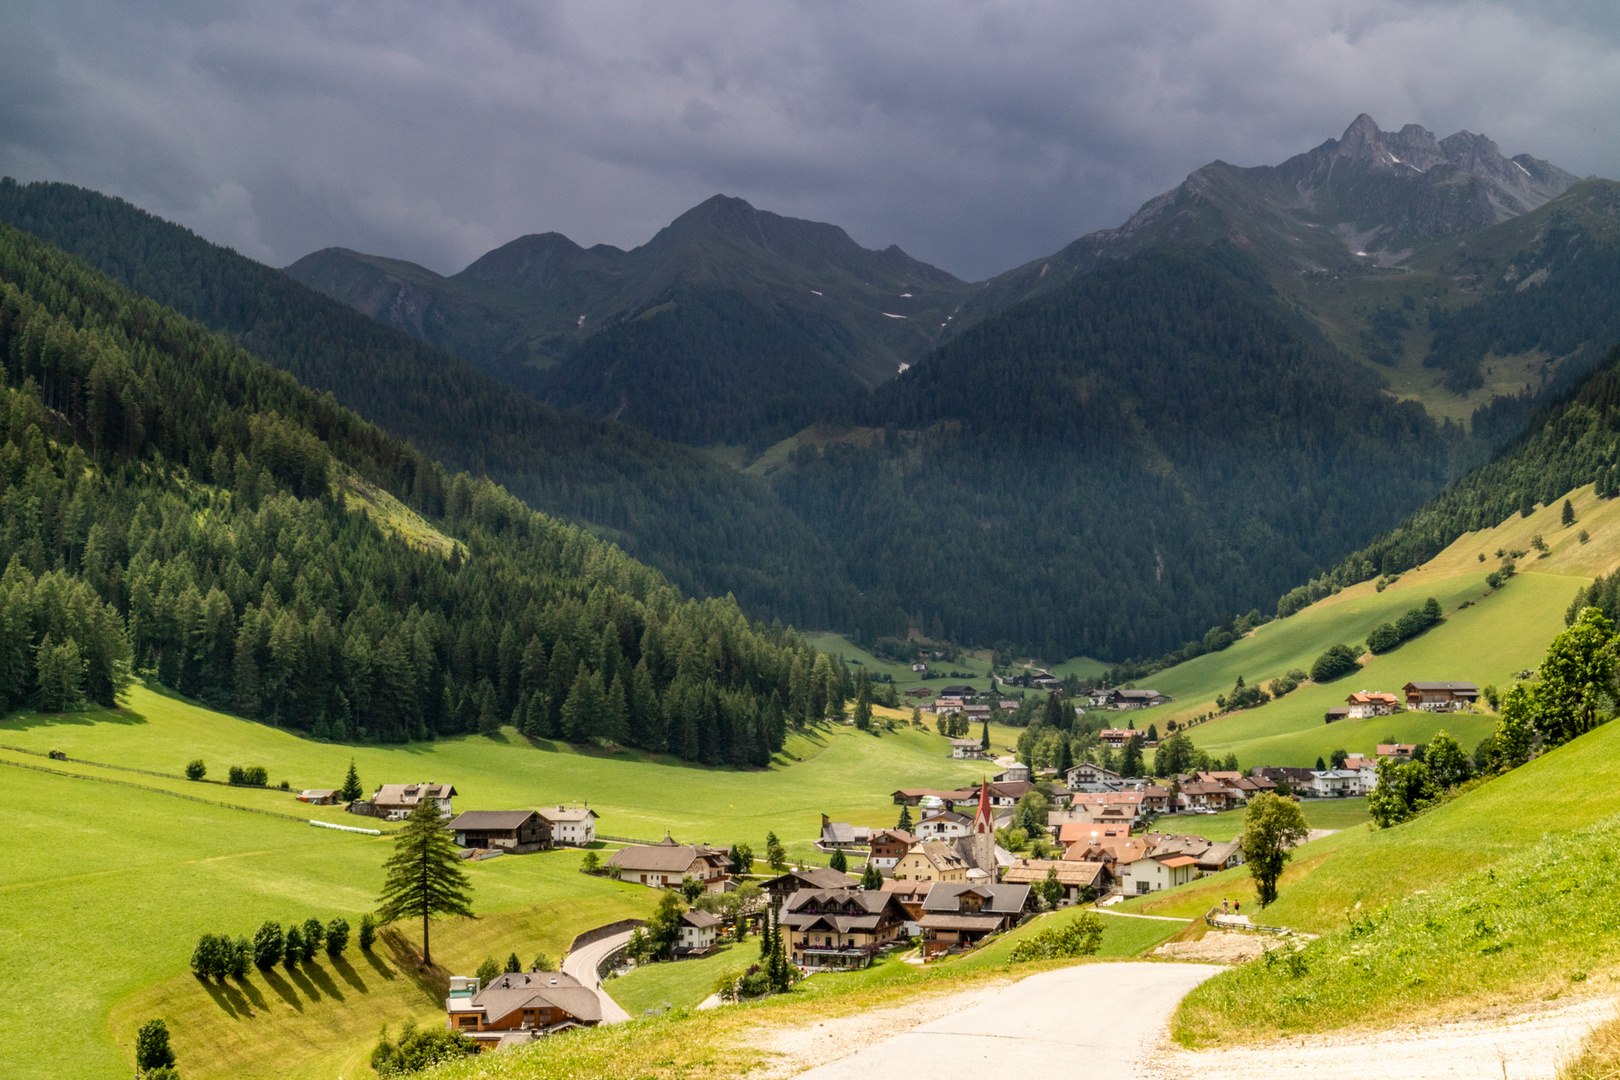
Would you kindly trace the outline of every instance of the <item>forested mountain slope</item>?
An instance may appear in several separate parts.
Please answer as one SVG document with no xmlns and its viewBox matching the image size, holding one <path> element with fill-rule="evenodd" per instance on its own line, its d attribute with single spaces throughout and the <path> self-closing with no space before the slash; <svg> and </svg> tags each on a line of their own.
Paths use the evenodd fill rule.
<svg viewBox="0 0 1620 1080">
<path fill-rule="evenodd" d="M 771 477 L 785 501 L 835 545 L 864 589 L 896 598 L 916 626 L 952 640 L 1005 644 L 1049 656 L 1137 657 L 1179 644 L 1227 616 L 1264 605 L 1345 549 L 1377 534 L 1443 486 L 1455 441 L 1412 403 L 1397 403 L 1381 391 L 1377 376 L 1330 347 L 1310 323 L 1270 294 L 1253 261 L 1223 246 L 1207 258 L 1169 252 L 1144 254 L 1010 309 L 961 335 L 901 377 L 851 404 L 843 418 L 855 430 L 802 444 Z"/>
<path fill-rule="evenodd" d="M 844 688 L 844 673 L 790 634 L 751 624 L 732 600 L 685 601 L 659 574 L 576 528 L 534 512 L 486 479 L 448 475 L 421 452 L 197 325 L 26 233 L 0 226 L 0 553 L 0 710 L 26 702 L 55 712 L 86 699 L 108 705 L 134 666 L 210 704 L 332 738 L 408 739 L 516 724 L 528 735 L 623 742 L 710 763 L 764 764 L 783 741 L 789 710 L 809 716 Z M 409 531 L 350 502 L 372 488 L 388 492 L 424 519 Z"/>
<path fill-rule="evenodd" d="M 734 594 L 750 613 L 810 627 L 858 623 L 857 599 L 828 547 L 780 507 L 768 487 L 682 447 L 665 444 L 623 425 L 586 420 L 542 405 L 451 357 L 298 284 L 282 274 L 118 200 L 66 184 L 19 184 L 0 180 L 0 219 L 77 253 L 124 284 L 230 337 L 252 352 L 450 466 L 487 475 L 536 508 L 583 522 L 668 575 L 680 590 L 698 595 Z"/>
<path fill-rule="evenodd" d="M 290 276 L 400 329 L 431 342 L 536 396 L 588 415 L 618 417 L 661 436 L 697 445 L 737 441 L 760 449 L 800 428 L 842 394 L 882 382 L 933 345 L 970 286 L 891 247 L 880 252 L 861 248 L 839 227 L 759 211 L 741 199 L 715 196 L 679 217 L 646 244 L 627 252 L 604 244 L 586 250 L 556 232 L 522 237 L 483 256 L 455 276 L 441 277 L 419 266 L 338 249 L 315 252 L 286 268 Z"/>
</svg>

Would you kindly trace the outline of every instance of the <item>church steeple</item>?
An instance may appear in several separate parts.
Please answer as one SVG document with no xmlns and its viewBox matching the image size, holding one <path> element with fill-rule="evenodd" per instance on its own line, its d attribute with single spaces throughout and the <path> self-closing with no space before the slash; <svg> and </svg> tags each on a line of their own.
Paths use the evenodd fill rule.
<svg viewBox="0 0 1620 1080">
<path fill-rule="evenodd" d="M 981 785 L 978 806 L 974 821 L 973 830 L 975 834 L 988 834 L 993 836 L 995 829 L 994 816 L 988 791 L 988 785 L 981 776 Z"/>
</svg>

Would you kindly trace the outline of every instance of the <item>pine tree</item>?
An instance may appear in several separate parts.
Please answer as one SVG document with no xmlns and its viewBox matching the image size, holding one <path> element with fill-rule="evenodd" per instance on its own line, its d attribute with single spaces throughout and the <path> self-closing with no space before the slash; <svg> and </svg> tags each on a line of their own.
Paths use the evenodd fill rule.
<svg viewBox="0 0 1620 1080">
<path fill-rule="evenodd" d="M 908 832 L 913 828 L 914 823 L 910 811 L 909 805 L 903 804 L 899 819 L 896 826 L 897 829 Z"/>
<path fill-rule="evenodd" d="M 856 727 L 862 731 L 870 730 L 872 718 L 872 686 L 870 676 L 863 666 L 856 679 L 856 701 L 853 718 Z"/>
<path fill-rule="evenodd" d="M 832 854 L 829 861 L 829 865 L 831 869 L 841 872 L 846 872 L 848 867 L 847 857 L 842 849 L 835 849 Z"/>
<path fill-rule="evenodd" d="M 603 721 L 604 697 L 601 682 L 596 674 L 581 666 L 562 710 L 562 736 L 571 742 L 580 743 L 590 742 L 600 733 Z"/>
<path fill-rule="evenodd" d="M 1563 503 L 1561 514 L 1561 522 L 1564 527 L 1568 527 L 1572 525 L 1576 522 L 1576 516 L 1571 501 L 1566 498 Z"/>
<path fill-rule="evenodd" d="M 436 802 L 424 799 L 414 809 L 396 839 L 394 852 L 385 863 L 386 878 L 379 901 L 379 916 L 385 923 L 407 918 L 421 917 L 423 934 L 423 967 L 432 967 L 429 938 L 429 918 L 435 915 L 456 915 L 472 918 L 469 878 L 459 866 L 453 841 L 445 829 Z"/>
<path fill-rule="evenodd" d="M 881 872 L 869 858 L 865 866 L 861 879 L 861 888 L 865 890 L 880 890 L 883 885 L 883 878 Z"/>
<path fill-rule="evenodd" d="M 353 802 L 363 798 L 363 788 L 356 767 L 355 762 L 352 758 L 338 796 L 345 802 Z"/>
</svg>

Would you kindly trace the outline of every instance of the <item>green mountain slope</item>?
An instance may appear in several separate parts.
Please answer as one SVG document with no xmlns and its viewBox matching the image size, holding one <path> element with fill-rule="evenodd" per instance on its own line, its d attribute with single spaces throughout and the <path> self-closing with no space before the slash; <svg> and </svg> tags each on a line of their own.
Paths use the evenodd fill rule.
<svg viewBox="0 0 1620 1080">
<path fill-rule="evenodd" d="M 1232 613 L 1263 605 L 1336 552 L 1384 529 L 1443 485 L 1454 443 L 1414 405 L 1397 403 L 1381 392 L 1376 377 L 1332 349 L 1308 322 L 1269 295 L 1248 259 L 1227 251 L 1222 262 L 1167 253 L 1141 256 L 1014 307 L 960 336 L 915 368 L 849 407 L 852 431 L 811 446 L 808 438 L 770 474 L 785 502 L 833 542 L 864 589 L 897 597 L 914 625 L 938 637 L 1030 648 L 1039 655 L 1125 657 L 1178 644 Z"/>
<path fill-rule="evenodd" d="M 448 475 L 426 456 L 237 347 L 24 232 L 0 225 L 0 349 L 6 380 L 0 401 L 0 711 L 28 702 L 53 713 L 86 700 L 110 705 L 134 668 L 213 705 L 324 737 L 405 740 L 518 724 L 526 735 L 584 742 L 605 739 L 711 763 L 764 765 L 786 738 L 785 708 L 810 716 L 848 677 L 822 659 L 792 634 L 751 624 L 732 600 L 684 601 L 660 574 L 582 531 L 535 512 L 487 480 Z"/>
<path fill-rule="evenodd" d="M 663 443 L 622 425 L 590 421 L 545 407 L 448 355 L 307 289 L 283 275 L 117 200 L 65 184 L 21 184 L 0 180 L 0 219 L 82 256 L 116 280 L 230 337 L 252 352 L 450 466 L 489 476 L 533 507 L 581 522 L 667 575 L 680 590 L 702 596 L 733 594 L 752 613 L 817 627 L 856 623 L 857 599 L 828 548 L 780 507 L 768 487 L 685 448 Z"/>
<path fill-rule="evenodd" d="M 628 252 L 602 244 L 587 250 L 556 233 L 522 237 L 485 255 L 458 274 L 444 278 L 414 265 L 336 249 L 318 251 L 286 268 L 290 276 L 408 333 L 431 342 L 528 392 L 587 415 L 619 417 L 652 432 L 687 443 L 744 442 L 758 449 L 791 433 L 844 393 L 883 382 L 934 344 L 970 286 L 891 247 L 881 252 L 862 248 L 835 226 L 761 212 L 740 199 L 715 196 L 679 217 L 646 244 Z"/>
</svg>

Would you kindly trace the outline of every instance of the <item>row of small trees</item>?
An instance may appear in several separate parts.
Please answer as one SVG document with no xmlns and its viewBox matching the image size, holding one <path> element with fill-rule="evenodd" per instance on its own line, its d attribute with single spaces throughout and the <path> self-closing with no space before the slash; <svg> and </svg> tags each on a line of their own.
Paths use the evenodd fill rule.
<svg viewBox="0 0 1620 1080">
<path fill-rule="evenodd" d="M 190 964 L 199 977 L 219 979 L 247 977 L 250 966 L 266 971 L 281 963 L 290 969 L 313 959 L 323 947 L 328 956 L 336 958 L 346 950 L 350 937 L 350 924 L 344 919 L 336 917 L 323 925 L 319 920 L 311 918 L 284 930 L 276 921 L 265 921 L 250 939 L 240 936 L 232 939 L 229 935 L 206 933 L 199 939 Z M 369 951 L 374 943 L 378 926 L 376 918 L 368 913 L 360 921 L 358 943 L 362 950 Z"/>
</svg>

